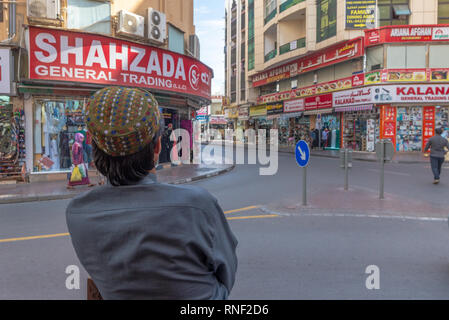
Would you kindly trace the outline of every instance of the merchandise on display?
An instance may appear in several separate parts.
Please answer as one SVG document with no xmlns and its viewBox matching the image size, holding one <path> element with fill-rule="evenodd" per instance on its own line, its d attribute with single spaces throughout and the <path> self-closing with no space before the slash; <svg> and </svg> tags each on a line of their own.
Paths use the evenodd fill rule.
<svg viewBox="0 0 449 320">
<path fill-rule="evenodd" d="M 374 152 L 376 142 L 379 141 L 380 132 L 379 128 L 380 122 L 380 115 L 377 109 L 367 111 L 369 110 L 348 112 L 344 114 L 343 129 L 343 144 L 345 148 L 349 148 L 355 151 L 363 151 Z"/>
<path fill-rule="evenodd" d="M 422 113 L 422 107 L 397 107 L 397 122 L 396 145 L 396 150 L 401 152 L 416 151 L 422 151 L 422 139 L 423 135 L 422 126 L 423 122 Z"/>
</svg>

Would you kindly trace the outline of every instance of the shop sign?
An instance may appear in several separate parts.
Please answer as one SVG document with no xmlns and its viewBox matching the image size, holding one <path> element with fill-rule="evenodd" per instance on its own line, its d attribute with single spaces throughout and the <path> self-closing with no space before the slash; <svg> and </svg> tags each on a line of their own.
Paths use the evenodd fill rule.
<svg viewBox="0 0 449 320">
<path fill-rule="evenodd" d="M 267 106 L 265 105 L 258 105 L 260 106 L 256 106 L 250 107 L 250 115 L 251 117 L 258 116 L 266 116 L 267 114 Z"/>
<path fill-rule="evenodd" d="M 11 71 L 11 50 L 8 48 L 3 48 L 1 49 L 0 50 L 0 94 L 4 94 L 9 95 L 11 94 L 11 83 L 10 79 Z"/>
<path fill-rule="evenodd" d="M 267 105 L 267 115 L 274 115 L 283 113 L 283 103 L 281 102 L 282 103 L 268 104 Z"/>
<path fill-rule="evenodd" d="M 232 108 L 227 110 L 229 110 L 229 112 L 227 118 L 233 119 L 238 118 L 239 113 L 238 108 Z"/>
<path fill-rule="evenodd" d="M 252 79 L 253 87 L 256 87 L 284 79 L 296 76 L 298 74 L 304 73 L 355 58 L 363 55 L 363 38 L 358 38 L 322 50 L 317 53 L 311 55 L 270 70 L 255 75 Z"/>
<path fill-rule="evenodd" d="M 29 79 L 57 81 L 64 81 L 110 85 L 119 85 L 174 92 L 193 95 L 208 99 L 211 99 L 211 90 L 212 70 L 204 64 L 193 58 L 160 48 L 105 36 L 69 31 L 29 26 L 28 48 L 29 52 Z"/>
<path fill-rule="evenodd" d="M 238 114 L 238 119 L 241 120 L 248 120 L 249 116 L 249 108 L 247 107 L 241 107 L 240 109 L 239 107 Z"/>
<path fill-rule="evenodd" d="M 345 78 L 324 83 L 318 85 L 312 86 L 315 90 L 314 89 L 314 94 L 319 94 L 328 92 L 332 92 L 338 90 L 347 89 L 352 87 L 352 77 L 347 77 L 349 78 Z M 300 94 L 301 92 L 301 96 L 304 96 L 303 93 L 307 93 L 308 86 L 307 88 L 301 89 Z"/>
<path fill-rule="evenodd" d="M 207 122 L 208 118 L 208 116 L 206 115 L 197 115 L 196 118 L 197 121 L 202 122 Z"/>
<path fill-rule="evenodd" d="M 346 0 L 346 29 L 362 29 L 371 28 L 375 27 L 376 17 L 376 9 L 377 5 L 376 0 Z"/>
<path fill-rule="evenodd" d="M 335 108 L 340 107 L 369 104 L 372 102 L 374 89 L 370 87 L 366 87 L 368 88 L 363 88 L 344 91 L 336 92 L 333 95 L 333 105 Z"/>
<path fill-rule="evenodd" d="M 209 121 L 210 124 L 219 124 L 224 125 L 222 124 L 227 124 L 227 120 L 223 117 L 215 116 L 210 116 Z"/>
<path fill-rule="evenodd" d="M 363 86 L 365 83 L 365 77 L 363 73 L 355 75 L 352 76 L 352 87 L 354 87 Z"/>
<path fill-rule="evenodd" d="M 304 99 L 293 99 L 295 100 L 284 101 L 284 113 L 297 112 L 301 112 L 305 110 Z"/>
<path fill-rule="evenodd" d="M 449 84 L 444 85 L 433 84 L 429 85 L 396 85 L 376 87 L 374 91 L 374 103 L 434 103 L 443 103 L 449 101 Z"/>
<path fill-rule="evenodd" d="M 196 116 L 202 116 L 210 114 L 208 112 L 208 107 L 206 106 L 204 107 L 203 107 L 197 110 L 196 114 L 198 115 Z"/>
<path fill-rule="evenodd" d="M 267 95 L 261 96 L 257 98 L 258 103 L 267 103 L 280 101 L 294 98 L 298 96 L 299 96 L 299 90 L 296 89 L 294 90 L 285 91 Z"/>
<path fill-rule="evenodd" d="M 376 29 L 365 31 L 365 46 L 370 46 L 382 43 L 409 42 L 439 41 L 449 41 L 449 25 L 414 25 L 412 26 L 387 26 Z"/>
<path fill-rule="evenodd" d="M 305 110 L 325 109 L 332 108 L 333 101 L 332 94 L 325 94 L 323 95 L 306 98 L 305 99 Z"/>
</svg>

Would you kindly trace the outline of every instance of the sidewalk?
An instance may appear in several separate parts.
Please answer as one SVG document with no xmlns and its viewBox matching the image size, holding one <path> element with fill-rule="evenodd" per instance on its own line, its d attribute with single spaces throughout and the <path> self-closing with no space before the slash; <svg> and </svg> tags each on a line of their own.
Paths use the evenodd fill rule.
<svg viewBox="0 0 449 320">
<path fill-rule="evenodd" d="M 83 192 L 90 190 L 91 188 L 84 186 L 75 187 L 75 189 L 70 190 L 66 188 L 67 181 L 52 181 L 50 182 L 44 182 L 24 183 L 0 185 L 0 204 L 13 203 L 67 199 L 71 198 Z M 207 165 L 203 164 L 199 165 L 184 165 L 166 168 L 157 171 L 158 181 L 163 183 L 176 184 L 182 184 L 211 177 L 228 172 L 234 168 L 234 165 Z M 98 183 L 98 176 L 89 176 L 92 183 Z"/>
<path fill-rule="evenodd" d="M 396 152 L 393 157 L 392 163 L 406 163 L 410 164 L 423 163 L 429 163 L 429 158 L 424 156 L 422 152 Z M 366 152 L 354 151 L 352 155 L 353 160 L 377 162 L 377 157 L 375 152 Z M 340 150 L 311 150 L 311 155 L 316 157 L 339 158 L 340 156 Z M 278 149 L 279 152 L 288 153 L 295 153 L 295 146 L 291 146 L 287 147 L 279 146 Z M 232 144 L 232 141 L 223 140 L 223 141 L 204 142 L 203 145 L 211 144 L 216 145 Z M 234 145 L 242 147 L 243 146 L 247 147 L 250 146 L 255 147 L 255 145 L 249 145 L 246 143 L 238 142 L 234 142 Z M 267 145 L 267 150 L 271 149 Z"/>
</svg>

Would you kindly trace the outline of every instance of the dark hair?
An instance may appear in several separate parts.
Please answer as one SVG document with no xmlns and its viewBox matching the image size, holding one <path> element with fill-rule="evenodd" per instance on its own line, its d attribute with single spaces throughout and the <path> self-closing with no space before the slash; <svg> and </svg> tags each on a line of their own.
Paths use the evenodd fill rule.
<svg viewBox="0 0 449 320">
<path fill-rule="evenodd" d="M 114 157 L 107 154 L 97 146 L 94 140 L 92 140 L 92 145 L 93 159 L 97 170 L 108 179 L 109 182 L 114 186 L 128 185 L 136 183 L 148 175 L 148 172 L 155 167 L 154 160 L 154 149 L 157 139 L 155 139 L 148 144 L 140 151 L 134 154 L 126 156 L 118 156 Z"/>
<path fill-rule="evenodd" d="M 441 135 L 443 132 L 442 128 L 436 128 L 435 130 L 436 134 L 437 134 Z"/>
</svg>

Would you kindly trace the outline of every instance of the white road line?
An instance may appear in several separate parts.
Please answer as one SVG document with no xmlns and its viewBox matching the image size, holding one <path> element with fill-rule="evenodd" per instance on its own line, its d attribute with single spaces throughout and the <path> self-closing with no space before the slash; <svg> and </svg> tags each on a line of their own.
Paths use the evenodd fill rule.
<svg viewBox="0 0 449 320">
<path fill-rule="evenodd" d="M 390 171 L 385 171 L 386 174 L 398 175 L 403 176 L 411 176 L 411 174 L 407 173 L 398 172 Z M 368 169 L 368 171 L 377 172 L 375 173 L 380 173 L 380 170 L 378 169 Z"/>
</svg>

